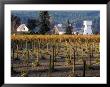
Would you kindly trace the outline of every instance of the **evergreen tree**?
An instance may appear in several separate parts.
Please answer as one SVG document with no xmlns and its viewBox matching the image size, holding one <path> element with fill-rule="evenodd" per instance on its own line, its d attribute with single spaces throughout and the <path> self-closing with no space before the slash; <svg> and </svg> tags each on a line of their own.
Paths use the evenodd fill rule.
<svg viewBox="0 0 110 87">
<path fill-rule="evenodd" d="M 73 29 L 72 25 L 68 19 L 67 23 L 66 34 L 72 34 Z"/>
<path fill-rule="evenodd" d="M 21 23 L 21 21 L 20 17 L 13 15 L 11 15 L 11 33 L 15 33 L 18 26 L 19 27 Z"/>
<path fill-rule="evenodd" d="M 36 26 L 36 20 L 34 19 L 28 19 L 27 24 L 27 28 L 28 26 L 30 33 Z"/>
<path fill-rule="evenodd" d="M 50 17 L 48 11 L 40 11 L 40 19 L 39 17 L 40 24 L 40 28 L 39 32 L 40 34 L 44 34 L 49 31 L 50 31 Z"/>
</svg>

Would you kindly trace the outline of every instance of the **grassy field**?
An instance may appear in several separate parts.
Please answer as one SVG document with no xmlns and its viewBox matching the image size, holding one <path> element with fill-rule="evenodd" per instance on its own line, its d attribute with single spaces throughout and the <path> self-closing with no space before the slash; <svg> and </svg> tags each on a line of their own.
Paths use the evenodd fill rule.
<svg viewBox="0 0 110 87">
<path fill-rule="evenodd" d="M 83 77 L 87 76 L 94 77 L 100 76 L 100 53 L 99 49 L 100 37 L 99 35 L 12 35 L 11 38 L 11 65 L 12 67 L 11 72 L 11 76 L 16 77 L 28 76 L 29 77 L 80 77 L 84 76 Z"/>
</svg>

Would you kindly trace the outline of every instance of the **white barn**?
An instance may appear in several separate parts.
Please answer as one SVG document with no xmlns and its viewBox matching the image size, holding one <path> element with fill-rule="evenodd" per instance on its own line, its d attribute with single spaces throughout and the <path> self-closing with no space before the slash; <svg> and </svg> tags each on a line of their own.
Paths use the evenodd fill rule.
<svg viewBox="0 0 110 87">
<path fill-rule="evenodd" d="M 25 24 L 21 24 L 17 29 L 17 32 L 28 32 L 29 30 L 26 26 Z"/>
<path fill-rule="evenodd" d="M 84 34 L 93 34 L 92 31 L 91 27 L 92 25 L 92 21 L 85 20 L 87 21 L 83 21 L 84 29 L 83 35 Z"/>
<path fill-rule="evenodd" d="M 62 28 L 62 24 L 58 24 L 57 26 L 56 24 L 50 32 L 53 34 L 57 34 L 60 35 L 65 34 L 65 30 Z"/>
</svg>

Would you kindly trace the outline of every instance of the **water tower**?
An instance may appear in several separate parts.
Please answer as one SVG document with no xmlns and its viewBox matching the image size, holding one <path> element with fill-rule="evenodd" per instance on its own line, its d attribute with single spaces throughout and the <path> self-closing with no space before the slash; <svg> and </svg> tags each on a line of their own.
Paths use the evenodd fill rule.
<svg viewBox="0 0 110 87">
<path fill-rule="evenodd" d="M 92 25 L 92 21 L 88 20 L 84 21 L 83 20 L 84 30 L 83 34 L 93 34 L 92 31 L 91 27 Z"/>
</svg>

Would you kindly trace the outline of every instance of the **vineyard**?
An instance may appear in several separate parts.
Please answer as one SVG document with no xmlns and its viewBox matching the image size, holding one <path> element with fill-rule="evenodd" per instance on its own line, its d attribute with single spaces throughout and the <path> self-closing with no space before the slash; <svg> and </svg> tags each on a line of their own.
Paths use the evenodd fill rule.
<svg viewBox="0 0 110 87">
<path fill-rule="evenodd" d="M 99 77 L 100 75 L 100 50 L 99 46 L 100 42 L 100 36 L 98 35 L 11 35 L 11 76 L 14 77 Z"/>
</svg>

